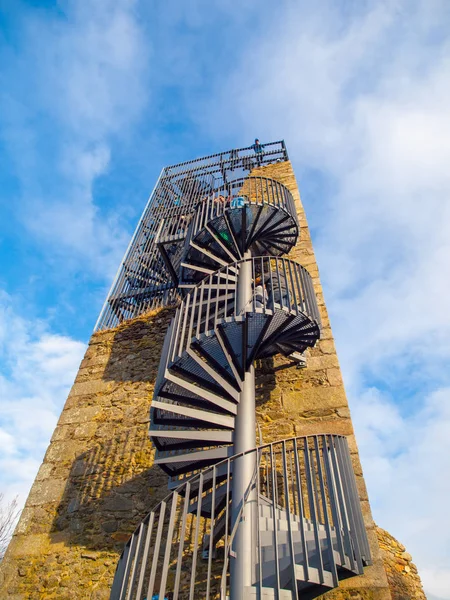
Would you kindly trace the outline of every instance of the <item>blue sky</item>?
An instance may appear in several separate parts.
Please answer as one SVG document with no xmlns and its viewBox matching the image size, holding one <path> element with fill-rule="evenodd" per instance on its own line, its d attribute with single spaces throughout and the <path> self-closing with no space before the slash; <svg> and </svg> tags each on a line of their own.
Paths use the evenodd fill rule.
<svg viewBox="0 0 450 600">
<path fill-rule="evenodd" d="M 285 138 L 297 175 L 312 231 L 376 521 L 404 542 L 418 565 L 430 598 L 450 599 L 450 517 L 448 511 L 450 456 L 450 235 L 450 5 L 447 0 L 254 1 L 198 0 L 151 3 L 128 0 L 33 2 L 0 0 L 0 444 L 0 490 L 24 499 L 37 470 L 114 273 L 161 167 L 223 149 L 248 145 L 257 135 L 263 142 Z"/>
</svg>

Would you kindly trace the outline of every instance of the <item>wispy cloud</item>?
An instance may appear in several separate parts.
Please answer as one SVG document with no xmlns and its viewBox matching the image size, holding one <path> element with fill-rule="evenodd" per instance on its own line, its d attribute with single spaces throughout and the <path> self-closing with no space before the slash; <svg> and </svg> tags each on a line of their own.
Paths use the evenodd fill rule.
<svg viewBox="0 0 450 600">
<path fill-rule="evenodd" d="M 423 398 L 417 410 L 403 412 L 391 397 L 381 393 L 376 389 L 368 389 L 354 400 L 353 415 L 358 434 L 360 450 L 365 458 L 366 476 L 370 487 L 374 510 L 380 525 L 391 531 L 406 544 L 419 566 L 420 574 L 428 592 L 440 598 L 449 598 L 450 572 L 448 568 L 448 549 L 450 545 L 450 519 L 447 508 L 450 491 L 450 480 L 447 475 L 450 470 L 450 386 L 434 391 Z"/>
<path fill-rule="evenodd" d="M 200 1 L 152 6 L 127 0 L 82 3 L 72 0 L 60 5 L 59 11 L 27 11 L 21 23 L 17 48 L 12 44 L 0 71 L 2 137 L 13 159 L 21 188 L 18 219 L 45 252 L 47 273 L 54 270 L 63 282 L 65 273 L 91 272 L 97 281 L 111 278 L 129 236 L 123 224 L 128 202 L 108 199 L 112 190 L 101 187 L 107 175 L 119 173 L 122 146 L 129 153 L 141 124 L 152 144 L 141 142 L 139 164 L 145 169 L 148 151 L 160 147 L 169 161 L 248 143 L 256 136 L 268 140 L 285 137 L 300 180 L 354 417 L 376 519 L 404 542 L 417 561 L 427 590 L 436 597 L 450 599 L 449 537 L 443 502 L 450 494 L 442 474 L 448 472 L 449 391 L 450 319 L 448 308 L 450 257 L 448 234 L 450 227 L 450 59 L 450 4 L 445 0 L 390 0 L 383 2 L 337 3 L 331 1 L 266 3 L 250 0 L 237 9 L 233 3 Z M 3 396 L 8 398 L 0 427 L 6 472 L 14 477 L 19 460 L 25 481 L 31 480 L 80 357 L 82 345 L 15 314 L 6 296 L 0 302 L 8 315 L 0 324 L 0 330 L 14 323 L 16 334 L 0 333 L 0 343 L 11 358 L 0 379 Z M 22 416 L 36 407 L 39 417 L 32 424 Z M 154 142 L 169 138 L 166 146 Z"/>
<path fill-rule="evenodd" d="M 259 32 L 250 33 L 238 65 L 234 65 L 220 85 L 235 92 L 207 110 L 210 128 L 226 110 L 227 126 L 225 135 L 215 126 L 216 135 L 230 141 L 236 135 L 274 139 L 284 135 L 299 175 L 301 188 L 320 189 L 320 195 L 303 194 L 314 233 L 315 244 L 362 452 L 363 463 L 378 524 L 389 527 L 406 544 L 417 561 L 427 590 L 441 598 L 450 598 L 449 529 L 443 525 L 448 486 L 444 473 L 448 472 L 449 395 L 450 315 L 448 310 L 450 258 L 450 170 L 450 122 L 448 107 L 450 102 L 449 7 L 445 2 L 395 2 L 363 4 L 358 12 L 345 13 L 333 3 L 321 2 L 312 11 L 291 4 L 268 24 L 263 37 Z"/>
<path fill-rule="evenodd" d="M 26 320 L 15 311 L 12 298 L 0 290 L 0 440 L 2 451 L 0 459 L 1 490 L 8 499 L 19 493 L 21 502 L 23 502 L 39 466 L 64 403 L 85 349 L 85 344 L 64 336 L 52 334 L 43 322 Z"/>
<path fill-rule="evenodd" d="M 69 261 L 69 267 L 83 263 L 83 267 L 109 278 L 117 266 L 129 235 L 117 218 L 125 209 L 121 207 L 100 207 L 94 200 L 93 189 L 98 179 L 108 171 L 112 144 L 129 141 L 148 101 L 148 62 L 150 47 L 136 13 L 136 3 L 129 0 L 114 2 L 102 0 L 91 6 L 73 1 L 63 4 L 61 12 L 31 11 L 24 17 L 20 31 L 21 43 L 19 53 L 9 52 L 3 77 L 13 76 L 14 85 L 4 86 L 0 99 L 6 124 L 4 137 L 15 160 L 22 190 L 19 218 L 48 251 Z M 30 93 L 24 93 L 24 81 Z"/>
</svg>

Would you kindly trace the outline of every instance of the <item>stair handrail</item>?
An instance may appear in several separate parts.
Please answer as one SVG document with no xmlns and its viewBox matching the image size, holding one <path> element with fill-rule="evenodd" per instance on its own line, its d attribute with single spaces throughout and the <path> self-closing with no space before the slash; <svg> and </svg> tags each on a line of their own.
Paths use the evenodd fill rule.
<svg viewBox="0 0 450 600">
<path fill-rule="evenodd" d="M 317 585 L 335 586 L 337 579 L 336 560 L 339 567 L 354 574 L 362 573 L 363 564 L 370 564 L 370 553 L 347 441 L 345 437 L 334 433 L 295 437 L 268 443 L 225 459 L 182 481 L 179 486 L 158 503 L 142 522 L 127 542 L 116 570 L 111 600 L 141 599 L 144 583 L 149 580 L 148 589 L 153 593 L 155 583 L 160 575 L 160 594 L 165 594 L 171 554 L 179 539 L 178 559 L 172 563 L 179 586 L 183 559 L 189 560 L 184 554 L 186 518 L 188 514 L 196 515 L 194 540 L 189 549 L 192 554 L 191 576 L 190 580 L 191 596 L 197 580 L 210 581 L 212 576 L 212 553 L 208 555 L 207 573 L 202 576 L 196 569 L 197 554 L 201 543 L 199 524 L 203 509 L 209 494 L 211 505 L 210 550 L 214 541 L 214 524 L 223 518 L 226 524 L 231 513 L 230 490 L 230 475 L 234 461 L 254 453 L 257 457 L 255 473 L 243 499 L 241 509 L 245 506 L 248 496 L 256 481 L 258 496 L 258 520 L 261 515 L 261 499 L 265 498 L 271 517 L 263 517 L 276 522 L 286 514 L 288 521 L 296 524 L 307 553 L 314 547 L 320 560 L 318 574 L 304 561 L 305 581 L 317 581 Z M 220 593 L 225 597 L 227 585 L 226 581 L 233 540 L 236 533 L 236 519 L 229 534 L 220 577 Z M 215 493 L 226 482 L 225 506 L 214 513 Z M 307 550 L 305 538 L 307 530 L 314 533 Z M 287 534 L 293 549 L 292 530 L 290 525 Z M 179 513 L 181 517 L 175 528 L 175 515 Z M 150 547 L 153 552 L 151 565 L 149 559 Z M 150 545 L 156 529 L 155 544 Z M 258 537 L 258 555 L 262 541 Z M 261 577 L 254 585 L 262 586 Z M 293 561 L 298 564 L 297 552 Z M 220 539 L 226 534 L 219 531 Z M 209 599 L 209 591 L 204 598 Z"/>
<path fill-rule="evenodd" d="M 260 256 L 244 259 L 230 263 L 207 276 L 193 287 L 180 304 L 177 310 L 177 321 L 172 334 L 171 359 L 180 354 L 190 345 L 192 338 L 211 334 L 219 322 L 232 316 L 238 317 L 247 312 L 272 312 L 277 309 L 297 314 L 304 314 L 321 328 L 321 319 L 313 287 L 312 278 L 306 268 L 297 262 L 285 257 Z M 237 273 L 241 265 L 251 261 L 254 285 L 252 297 L 243 311 L 237 311 L 235 300 L 237 292 Z M 207 304 L 207 311 L 202 310 Z"/>
<path fill-rule="evenodd" d="M 193 237 L 213 219 L 224 214 L 228 209 L 233 208 L 232 200 L 242 197 L 245 203 L 260 205 L 267 204 L 281 209 L 288 213 L 294 220 L 298 228 L 299 225 L 295 202 L 291 192 L 284 184 L 272 178 L 259 176 L 250 176 L 250 177 L 234 180 L 217 188 L 197 204 L 191 236 Z M 258 182 L 261 186 L 258 191 Z M 250 187 L 248 191 L 245 186 Z"/>
</svg>

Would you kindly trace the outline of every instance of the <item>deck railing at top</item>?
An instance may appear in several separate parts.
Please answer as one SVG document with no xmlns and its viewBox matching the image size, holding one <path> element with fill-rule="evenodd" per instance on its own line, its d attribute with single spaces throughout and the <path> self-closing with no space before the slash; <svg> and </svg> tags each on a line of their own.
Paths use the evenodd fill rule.
<svg viewBox="0 0 450 600">
<path fill-rule="evenodd" d="M 95 331 L 114 327 L 125 320 L 133 318 L 151 309 L 176 303 L 179 299 L 179 295 L 155 242 L 155 238 L 162 219 L 185 216 L 190 214 L 201 200 L 215 188 L 223 186 L 230 178 L 241 179 L 255 167 L 275 162 L 289 160 L 284 141 L 262 144 L 262 152 L 257 156 L 252 146 L 235 149 L 164 168 L 139 222 L 122 262 L 96 324 Z"/>
</svg>

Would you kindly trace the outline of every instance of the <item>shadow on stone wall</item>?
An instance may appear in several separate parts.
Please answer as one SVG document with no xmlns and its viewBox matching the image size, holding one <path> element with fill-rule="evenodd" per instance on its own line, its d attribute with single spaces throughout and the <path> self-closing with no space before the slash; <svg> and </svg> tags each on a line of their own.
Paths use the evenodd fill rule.
<svg viewBox="0 0 450 600">
<path fill-rule="evenodd" d="M 114 330 L 94 334 L 77 378 L 77 383 L 88 386 L 95 385 L 95 395 L 76 395 L 71 410 L 91 410 L 83 424 L 70 423 L 62 426 L 68 428 L 62 440 L 69 439 L 88 449 L 77 455 L 71 463 L 62 499 L 58 505 L 51 529 L 52 538 L 59 540 L 63 537 L 66 544 L 96 551 L 120 552 L 129 536 L 153 507 L 168 494 L 167 477 L 159 468 L 153 466 L 154 450 L 148 436 L 149 410 L 164 337 L 173 312 L 172 310 L 160 310 L 124 324 Z M 263 442 L 285 437 L 286 420 L 279 421 L 281 408 L 279 396 L 275 395 L 278 372 L 292 368 L 292 362 L 286 360 L 276 365 L 273 359 L 257 361 L 257 409 L 264 433 Z M 59 468 L 57 460 L 54 467 Z"/>
<path fill-rule="evenodd" d="M 57 510 L 57 514 L 52 527 L 52 534 L 67 533 L 66 543 L 97 551 L 121 551 L 130 534 L 142 520 L 152 507 L 168 494 L 167 478 L 158 467 L 152 467 L 154 451 L 148 439 L 148 428 L 146 424 L 123 432 L 118 436 L 100 443 L 78 456 L 73 463 L 64 494 Z"/>
<path fill-rule="evenodd" d="M 294 436 L 296 432 L 292 416 L 285 408 L 283 404 L 283 393 L 280 386 L 280 379 L 288 378 L 294 381 L 302 375 L 301 371 L 296 368 L 296 363 L 289 359 L 281 356 L 277 356 L 256 361 L 256 406 L 257 418 L 260 428 L 261 443 L 266 443 Z"/>
<path fill-rule="evenodd" d="M 174 313 L 174 309 L 159 309 L 137 319 L 124 323 L 115 330 L 113 339 L 110 345 L 110 353 L 102 375 L 104 380 L 118 382 L 154 382 L 157 374 L 162 347 L 167 329 Z"/>
<path fill-rule="evenodd" d="M 76 396 L 74 405 L 80 407 L 91 406 L 93 417 L 81 426 L 69 425 L 68 437 L 72 440 L 81 435 L 80 444 L 84 438 L 87 450 L 76 456 L 71 465 L 64 492 L 51 527 L 51 533 L 55 540 L 65 539 L 66 544 L 91 550 L 121 552 L 124 543 L 149 511 L 168 494 L 167 477 L 159 468 L 153 466 L 154 451 L 148 435 L 150 405 L 164 337 L 173 311 L 162 309 L 126 323 L 113 330 L 98 333 L 93 336 L 75 383 L 95 385 L 96 395 Z"/>
</svg>

